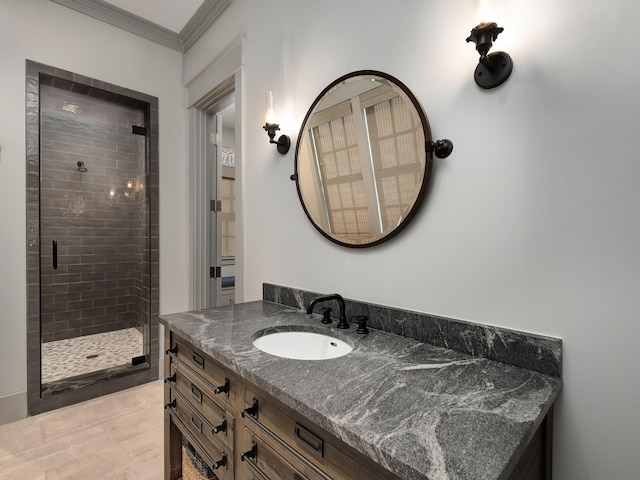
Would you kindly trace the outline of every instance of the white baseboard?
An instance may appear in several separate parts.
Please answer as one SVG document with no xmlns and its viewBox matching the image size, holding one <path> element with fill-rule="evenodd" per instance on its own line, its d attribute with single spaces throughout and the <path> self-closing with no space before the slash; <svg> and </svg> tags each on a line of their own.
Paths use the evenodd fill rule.
<svg viewBox="0 0 640 480">
<path fill-rule="evenodd" d="M 3 425 L 24 419 L 28 416 L 27 403 L 27 392 L 21 392 L 16 394 L 0 397 L 0 425 Z"/>
</svg>

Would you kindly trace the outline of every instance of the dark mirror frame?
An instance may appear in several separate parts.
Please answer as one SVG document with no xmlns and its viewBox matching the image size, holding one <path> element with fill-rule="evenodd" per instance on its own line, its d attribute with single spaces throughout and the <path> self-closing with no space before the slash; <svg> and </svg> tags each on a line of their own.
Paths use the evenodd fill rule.
<svg viewBox="0 0 640 480">
<path fill-rule="evenodd" d="M 294 166 L 294 174 L 290 177 L 296 184 L 297 191 L 303 210 L 314 227 L 325 237 L 336 244 L 351 248 L 363 248 L 375 246 L 390 239 L 402 231 L 410 222 L 417 212 L 425 196 L 431 175 L 433 152 L 439 157 L 438 145 L 431 141 L 431 132 L 427 118 L 419 102 L 406 85 L 391 75 L 379 71 L 369 70 L 360 70 L 344 75 L 333 82 L 324 89 L 313 102 L 306 115 L 299 132 L 296 146 Z M 394 84 L 402 90 L 412 103 L 420 118 L 425 138 L 425 170 L 420 189 L 411 208 L 397 226 L 368 243 L 352 243 L 344 242 L 322 228 L 314 219 L 305 204 L 299 180 L 299 152 L 308 121 L 318 103 L 323 100 L 325 95 L 346 80 L 360 76 L 372 76 L 382 78 Z"/>
</svg>

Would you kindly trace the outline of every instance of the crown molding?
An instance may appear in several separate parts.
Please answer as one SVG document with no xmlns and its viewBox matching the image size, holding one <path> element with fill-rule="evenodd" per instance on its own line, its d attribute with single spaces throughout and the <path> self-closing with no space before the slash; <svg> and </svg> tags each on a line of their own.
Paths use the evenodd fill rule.
<svg viewBox="0 0 640 480">
<path fill-rule="evenodd" d="M 209 28 L 221 15 L 227 7 L 231 4 L 233 0 L 205 0 L 201 6 L 183 28 L 179 35 L 183 44 L 183 52 L 186 53 Z"/>
<path fill-rule="evenodd" d="M 52 1 L 139 36 L 151 41 L 185 54 L 216 20 L 230 4 L 234 0 L 205 0 L 189 21 L 178 34 L 168 29 L 122 9 L 102 0 L 50 0 Z"/>
</svg>

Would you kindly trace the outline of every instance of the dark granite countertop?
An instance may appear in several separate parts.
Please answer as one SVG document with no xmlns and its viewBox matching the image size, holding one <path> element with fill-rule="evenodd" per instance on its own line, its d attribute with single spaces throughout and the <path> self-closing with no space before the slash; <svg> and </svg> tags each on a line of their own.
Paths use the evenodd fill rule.
<svg viewBox="0 0 640 480">
<path fill-rule="evenodd" d="M 503 479 L 508 477 L 528 442 L 555 400 L 562 386 L 560 378 L 484 358 L 477 357 L 373 329 L 368 335 L 356 335 L 355 329 L 337 330 L 334 323 L 327 326 L 320 323 L 321 315 L 310 316 L 301 310 L 266 301 L 258 301 L 208 310 L 162 315 L 160 322 L 238 374 L 405 480 Z M 340 358 L 318 361 L 291 360 L 270 355 L 255 348 L 252 343 L 253 335 L 264 328 L 282 325 L 299 325 L 342 338 L 354 346 L 353 352 Z"/>
</svg>

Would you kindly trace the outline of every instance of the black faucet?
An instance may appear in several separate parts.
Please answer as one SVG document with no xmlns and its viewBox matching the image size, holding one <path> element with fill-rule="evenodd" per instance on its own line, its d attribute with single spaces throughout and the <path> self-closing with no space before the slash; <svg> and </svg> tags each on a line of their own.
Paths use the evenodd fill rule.
<svg viewBox="0 0 640 480">
<path fill-rule="evenodd" d="M 337 300 L 339 307 L 339 321 L 336 328 L 343 329 L 348 329 L 349 325 L 346 319 L 345 309 L 345 305 L 344 300 L 342 296 L 338 294 L 332 294 L 326 296 L 318 297 L 312 300 L 309 304 L 307 308 L 307 314 L 311 314 L 315 305 L 320 302 L 333 300 Z"/>
</svg>

